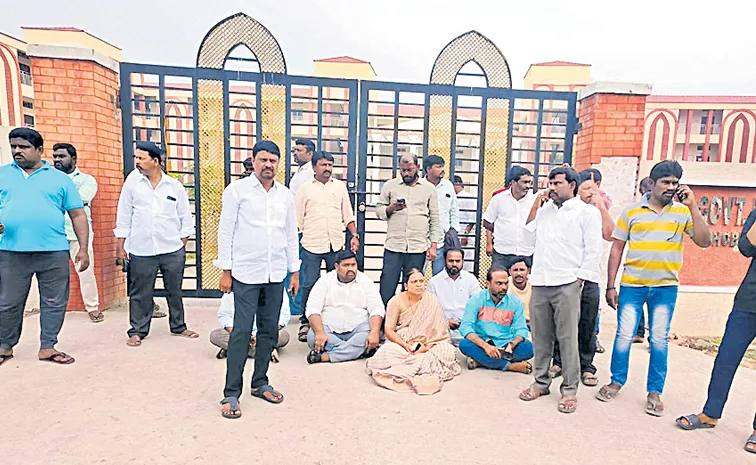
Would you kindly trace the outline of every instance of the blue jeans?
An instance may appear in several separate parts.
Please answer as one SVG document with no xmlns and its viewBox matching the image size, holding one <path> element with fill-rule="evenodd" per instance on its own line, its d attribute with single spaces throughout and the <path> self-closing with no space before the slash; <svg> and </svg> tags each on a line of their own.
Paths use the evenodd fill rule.
<svg viewBox="0 0 756 465">
<path fill-rule="evenodd" d="M 711 418 L 720 419 L 725 405 L 734 376 L 743 357 L 750 344 L 756 337 L 756 313 L 741 311 L 737 309 L 733 309 L 728 319 L 724 335 L 717 355 L 715 360 L 710 382 L 707 401 L 703 409 L 703 413 Z M 756 418 L 755 416 L 753 428 L 756 431 Z"/>
<path fill-rule="evenodd" d="M 497 359 L 488 356 L 484 350 L 466 338 L 460 341 L 459 346 L 460 351 L 465 355 L 470 357 L 484 367 L 489 369 L 505 371 L 510 363 L 524 361 L 533 358 L 534 353 L 532 344 L 529 340 L 524 340 L 517 345 L 513 352 L 514 358 L 509 361 L 502 358 Z"/>
<path fill-rule="evenodd" d="M 636 332 L 642 314 L 644 302 L 648 309 L 650 353 L 650 360 L 647 378 L 647 392 L 661 394 L 663 390 L 667 373 L 668 335 L 677 297 L 678 290 L 677 286 L 648 287 L 639 287 L 621 286 L 619 293 L 618 316 L 618 325 L 613 350 L 611 364 L 612 382 L 621 386 L 626 383 L 629 363 L 629 357 L 632 339 Z"/>
<path fill-rule="evenodd" d="M 302 319 L 306 321 L 306 319 L 304 316 L 304 309 L 301 308 L 302 294 L 301 289 L 297 293 L 296 297 L 292 297 L 291 293 L 289 291 L 292 273 L 288 273 L 284 281 L 284 288 L 286 292 L 289 299 L 290 311 L 292 315 L 302 315 Z M 299 254 L 301 260 L 302 252 L 302 247 L 300 243 L 299 248 Z M 302 236 L 300 232 L 299 237 L 300 242 Z M 300 287 L 302 278 L 300 275 Z"/>
</svg>

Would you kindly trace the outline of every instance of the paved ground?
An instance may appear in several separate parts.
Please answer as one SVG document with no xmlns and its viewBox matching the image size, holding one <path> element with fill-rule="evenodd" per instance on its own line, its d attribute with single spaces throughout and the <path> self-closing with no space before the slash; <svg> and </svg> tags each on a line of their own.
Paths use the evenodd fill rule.
<svg viewBox="0 0 756 465">
<path fill-rule="evenodd" d="M 222 397 L 225 363 L 214 358 L 215 351 L 208 341 L 209 331 L 216 326 L 214 301 L 188 301 L 187 322 L 202 335 L 198 341 L 169 336 L 166 318 L 155 322 L 151 335 L 139 349 L 126 348 L 127 313 L 123 310 L 107 312 L 107 320 L 97 326 L 89 323 L 85 314 L 69 314 L 58 347 L 76 356 L 77 362 L 70 367 L 37 362 L 38 316 L 25 319 L 25 330 L 14 360 L 0 367 L 0 411 L 2 415 L 0 462 L 4 465 L 27 464 L 206 464 L 256 462 L 271 464 L 388 464 L 413 463 L 484 464 L 594 464 L 683 463 L 756 464 L 756 457 L 741 450 L 753 418 L 756 371 L 742 369 L 736 378 L 722 425 L 711 431 L 684 432 L 673 426 L 675 416 L 699 411 L 704 400 L 713 359 L 701 353 L 672 346 L 666 396 L 668 415 L 658 420 L 643 413 L 647 351 L 639 344 L 633 349 L 630 379 L 625 391 L 611 404 L 603 404 L 593 399 L 594 389 L 580 388 L 578 413 L 571 415 L 558 414 L 556 394 L 527 404 L 517 399 L 517 393 L 531 382 L 529 376 L 480 370 L 463 373 L 432 397 L 393 393 L 376 387 L 364 372 L 362 363 L 307 366 L 304 344 L 296 342 L 282 351 L 282 362 L 271 369 L 271 380 L 287 397 L 282 405 L 272 405 L 244 394 L 242 420 L 222 420 L 218 403 Z M 602 382 L 607 378 L 609 354 L 596 356 Z M 602 339 L 609 346 L 609 328 Z"/>
</svg>

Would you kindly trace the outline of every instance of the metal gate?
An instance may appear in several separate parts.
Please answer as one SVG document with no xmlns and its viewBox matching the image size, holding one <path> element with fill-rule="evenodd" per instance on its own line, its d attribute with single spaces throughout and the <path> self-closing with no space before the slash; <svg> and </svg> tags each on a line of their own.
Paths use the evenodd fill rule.
<svg viewBox="0 0 756 465">
<path fill-rule="evenodd" d="M 295 169 L 290 152 L 294 139 L 302 137 L 315 141 L 317 149 L 331 152 L 336 159 L 334 175 L 347 182 L 357 214 L 358 228 L 364 237 L 359 259 L 365 271 L 375 280 L 379 279 L 386 224 L 375 217 L 375 204 L 383 183 L 396 176 L 399 155 L 412 152 L 420 159 L 435 153 L 445 159 L 448 177 L 461 176 L 466 189 L 459 193 L 463 235 L 467 239 L 466 267 L 477 274 L 491 265 L 479 227 L 483 213 L 493 192 L 504 187 L 506 168 L 516 163 L 532 169 L 538 186 L 552 167 L 571 161 L 573 137 L 576 129 L 576 93 L 512 90 L 509 67 L 501 51 L 488 39 L 473 30 L 456 38 L 441 51 L 433 66 L 429 85 L 287 75 L 284 55 L 275 38 L 263 25 L 241 12 L 221 21 L 207 33 L 200 47 L 195 68 L 121 63 L 121 98 L 125 175 L 133 169 L 133 152 L 136 141 L 157 141 L 166 151 L 167 172 L 185 184 L 195 213 L 196 235 L 188 243 L 184 296 L 216 297 L 220 271 L 211 264 L 217 256 L 217 229 L 223 188 L 243 173 L 242 161 L 248 157 L 255 142 L 263 138 L 276 142 L 283 152 L 279 181 L 287 183 Z M 239 48 L 250 50 L 252 57 L 233 56 Z M 162 281 L 158 279 L 157 294 L 163 294 Z"/>
<path fill-rule="evenodd" d="M 278 179 L 287 184 L 296 167 L 292 165 L 291 149 L 296 138 L 309 138 L 321 149 L 331 152 L 335 159 L 334 176 L 354 187 L 356 183 L 357 81 L 349 80 L 197 68 L 186 68 L 124 63 L 121 67 L 121 103 L 123 122 L 125 175 L 133 169 L 133 150 L 137 141 L 153 141 L 166 149 L 166 171 L 186 185 L 196 222 L 196 234 L 187 245 L 187 261 L 182 289 L 185 296 L 208 297 L 219 296 L 218 285 L 220 271 L 211 263 L 217 256 L 217 229 L 223 188 L 243 173 L 243 161 L 252 155 L 252 146 L 262 138 L 275 141 L 283 152 Z M 161 277 L 157 276 L 156 295 L 164 294 Z"/>
</svg>

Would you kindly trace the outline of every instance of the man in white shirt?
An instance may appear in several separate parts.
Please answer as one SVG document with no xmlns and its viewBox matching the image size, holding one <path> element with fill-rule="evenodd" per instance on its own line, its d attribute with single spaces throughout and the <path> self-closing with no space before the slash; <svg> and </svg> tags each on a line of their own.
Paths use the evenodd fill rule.
<svg viewBox="0 0 756 465">
<path fill-rule="evenodd" d="M 278 333 L 277 328 L 287 272 L 291 274 L 290 294 L 296 295 L 299 288 L 299 270 L 300 266 L 294 197 L 289 189 L 274 180 L 281 160 L 278 146 L 271 141 L 260 140 L 253 147 L 253 175 L 228 184 L 223 194 L 221 217 L 218 232 L 218 259 L 213 263 L 222 270 L 219 289 L 225 293 L 234 292 L 235 308 L 233 327 L 229 340 L 226 377 L 222 413 L 224 418 L 237 418 L 241 416 L 239 401 L 243 384 L 243 373 L 254 322 L 258 327 L 254 372 L 252 378 L 252 395 L 277 404 L 283 401 L 283 396 L 269 384 L 267 372 Z"/>
<path fill-rule="evenodd" d="M 469 298 L 479 293 L 481 289 L 477 278 L 471 273 L 462 269 L 464 262 L 464 253 L 462 249 L 449 248 L 444 250 L 445 268 L 442 272 L 432 277 L 428 283 L 427 291 L 435 295 L 439 300 L 444 309 L 451 333 L 452 343 L 458 345 L 461 337 L 458 331 Z"/>
<path fill-rule="evenodd" d="M 448 234 L 453 234 L 457 239 L 457 246 L 459 246 L 459 234 L 461 230 L 459 216 L 459 209 L 457 197 L 454 187 L 450 180 L 444 179 L 445 173 L 444 167 L 445 163 L 443 159 L 436 155 L 431 155 L 424 159 L 425 179 L 435 186 L 437 192 L 439 212 L 439 220 L 441 231 L 442 241 L 437 250 L 437 257 L 431 262 L 432 274 L 436 275 L 444 270 L 445 263 L 443 252 L 446 240 Z M 428 265 L 426 261 L 426 270 Z"/>
<path fill-rule="evenodd" d="M 356 257 L 353 252 L 344 250 L 336 255 L 336 268 L 318 280 L 310 293 L 306 313 L 311 325 L 307 340 L 311 350 L 306 359 L 311 364 L 323 362 L 337 363 L 356 359 L 375 349 L 379 343 L 380 333 L 385 311 L 378 288 L 366 275 L 358 271 Z"/>
<path fill-rule="evenodd" d="M 601 214 L 596 208 L 583 202 L 578 196 L 579 174 L 571 167 L 558 167 L 549 173 L 549 189 L 539 194 L 527 219 L 527 229 L 535 234 L 535 252 L 531 276 L 532 294 L 530 305 L 530 315 L 535 355 L 534 362 L 534 383 L 519 395 L 522 400 L 529 401 L 548 394 L 551 382 L 549 371 L 555 341 L 558 341 L 561 351 L 563 380 L 558 410 L 563 413 L 573 413 L 577 407 L 576 393 L 580 378 L 580 362 L 578 352 L 578 323 L 580 315 L 580 297 L 583 281 L 598 282 L 600 271 L 600 260 L 603 246 Z"/>
<path fill-rule="evenodd" d="M 217 316 L 221 327 L 214 330 L 210 333 L 210 342 L 220 349 L 215 358 L 222 359 L 227 357 L 228 344 L 233 327 L 235 310 L 234 305 L 234 294 L 233 292 L 222 295 Z M 291 317 L 288 295 L 284 292 L 278 323 L 278 338 L 271 356 L 271 361 L 275 363 L 279 362 L 279 358 L 277 350 L 287 345 L 290 339 L 289 333 L 285 329 Z M 252 330 L 248 355 L 249 358 L 254 357 L 256 350 L 256 342 L 257 326 L 255 323 Z"/>
<path fill-rule="evenodd" d="M 151 142 L 138 142 L 135 151 L 135 170 L 130 173 L 122 188 L 118 204 L 116 226 L 114 233 L 117 240 L 117 259 L 128 263 L 130 325 L 128 347 L 138 347 L 149 333 L 153 309 L 153 291 L 158 270 L 162 271 L 162 278 L 167 294 L 170 330 L 174 334 L 194 339 L 200 336 L 187 328 L 184 319 L 184 310 L 181 292 L 186 256 L 185 245 L 195 229 L 187 192 L 182 183 L 163 172 L 162 150 Z"/>
<path fill-rule="evenodd" d="M 53 147 L 53 162 L 55 168 L 67 174 L 74 183 L 82 199 L 89 226 L 89 245 L 88 249 L 90 260 L 90 266 L 83 271 L 76 270 L 79 280 L 81 296 L 91 321 L 95 323 L 104 321 L 104 315 L 99 308 L 99 299 L 97 283 L 94 271 L 93 237 L 91 211 L 90 207 L 99 187 L 94 177 L 81 171 L 77 166 L 78 161 L 76 148 L 68 143 L 56 143 Z M 66 236 L 70 246 L 70 255 L 73 261 L 80 247 L 70 218 L 66 215 L 65 228 Z"/>
<path fill-rule="evenodd" d="M 535 248 L 535 235 L 526 229 L 527 218 L 537 196 L 532 192 L 533 184 L 533 177 L 530 171 L 520 166 L 512 166 L 507 175 L 509 182 L 508 189 L 493 196 L 483 216 L 483 225 L 488 230 L 487 234 L 493 234 L 493 249 L 488 251 L 492 256 L 492 266 L 508 270 L 516 257 L 526 257 L 528 266 L 532 266 L 532 259 Z"/>
<path fill-rule="evenodd" d="M 296 172 L 289 181 L 289 187 L 295 199 L 300 188 L 307 183 L 312 181 L 315 175 L 312 162 L 312 158 L 316 148 L 314 143 L 309 139 L 303 138 L 295 139 L 295 144 L 293 150 L 294 159 L 298 167 Z M 305 310 L 302 304 L 302 293 L 300 292 L 295 296 L 289 295 L 292 313 L 301 314 L 300 321 L 300 334 L 303 327 L 306 327 L 308 323 L 305 314 Z M 287 290 L 290 286 L 290 275 L 289 274 L 283 284 Z M 306 331 L 298 337 L 300 341 L 305 343 Z M 300 258 L 302 253 L 302 248 L 300 244 L 299 250 Z M 301 233 L 299 237 L 301 240 Z"/>
</svg>

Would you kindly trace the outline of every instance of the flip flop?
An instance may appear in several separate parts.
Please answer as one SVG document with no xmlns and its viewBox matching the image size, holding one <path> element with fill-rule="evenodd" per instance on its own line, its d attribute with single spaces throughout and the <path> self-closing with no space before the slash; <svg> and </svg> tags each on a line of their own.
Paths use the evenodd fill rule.
<svg viewBox="0 0 756 465">
<path fill-rule="evenodd" d="M 126 343 L 128 347 L 137 347 L 141 346 L 142 342 L 142 339 L 140 338 L 133 342 L 131 342 L 130 338 Z"/>
<path fill-rule="evenodd" d="M 199 333 L 188 329 L 181 333 L 171 333 L 175 336 L 180 336 L 185 338 L 194 339 L 200 338 L 199 337 Z"/>
<path fill-rule="evenodd" d="M 690 414 L 692 415 L 682 416 L 677 418 L 676 423 L 681 429 L 689 431 L 699 429 L 708 429 L 716 427 L 716 425 L 702 422 L 696 414 Z M 685 420 L 689 423 L 687 424 L 682 423 L 682 420 Z"/>
<path fill-rule="evenodd" d="M 563 396 L 558 405 L 558 412 L 568 414 L 575 412 L 577 407 L 577 401 L 576 397 L 572 396 Z"/>
<path fill-rule="evenodd" d="M 241 417 L 242 413 L 239 407 L 239 402 L 238 398 L 234 397 L 227 397 L 220 401 L 221 405 L 230 404 L 230 412 L 221 411 L 223 417 L 230 419 L 237 419 Z"/>
<path fill-rule="evenodd" d="M 98 323 L 104 321 L 105 316 L 102 312 L 99 312 L 95 313 L 88 313 L 90 319 L 92 323 Z"/>
<path fill-rule="evenodd" d="M 744 446 L 744 450 L 745 450 L 750 453 L 756 453 L 756 434 L 752 434 L 747 440 Z M 749 448 L 749 445 L 753 447 Z"/>
<path fill-rule="evenodd" d="M 562 368 L 556 365 L 552 365 L 549 370 L 549 377 L 553 379 L 562 376 Z"/>
<path fill-rule="evenodd" d="M 308 354 L 307 356 L 307 360 L 308 364 L 312 364 L 321 363 L 322 361 L 322 354 L 314 351 L 315 350 L 311 350 Z"/>
<path fill-rule="evenodd" d="M 595 397 L 599 400 L 603 402 L 611 402 L 620 391 L 620 389 L 611 388 L 609 384 L 607 384 L 600 389 L 596 394 Z"/>
<path fill-rule="evenodd" d="M 67 365 L 74 363 L 75 359 L 69 355 L 63 352 L 56 351 L 55 353 L 47 357 L 38 359 L 41 361 L 48 361 L 56 364 Z M 58 360 L 63 356 L 64 360 Z"/>
<path fill-rule="evenodd" d="M 599 381 L 598 377 L 595 374 L 588 372 L 582 374 L 581 380 L 584 385 L 588 387 L 594 387 L 598 385 Z"/>
<path fill-rule="evenodd" d="M 0 366 L 9 360 L 14 358 L 14 355 L 12 354 L 0 354 Z"/>
<path fill-rule="evenodd" d="M 468 357 L 467 364 L 468 371 L 469 370 L 473 370 L 479 367 L 481 365 L 471 357 Z"/>
<path fill-rule="evenodd" d="M 651 398 L 647 398 L 646 408 L 645 410 L 647 414 L 658 417 L 662 417 L 664 414 L 664 404 L 661 399 Z M 661 410 L 658 408 L 661 407 Z"/>
<path fill-rule="evenodd" d="M 519 396 L 520 399 L 527 402 L 535 400 L 541 396 L 545 396 L 550 394 L 550 390 L 541 388 L 531 385 L 530 387 L 520 393 Z"/>
<path fill-rule="evenodd" d="M 270 403 L 276 404 L 280 404 L 284 399 L 282 394 L 274 389 L 272 386 L 266 384 L 258 388 L 253 388 L 251 391 L 251 395 L 262 399 Z M 279 400 L 274 400 L 269 398 L 265 396 L 265 393 L 271 393 L 275 397 Z"/>
<path fill-rule="evenodd" d="M 310 329 L 310 325 L 308 324 L 302 324 L 299 329 L 298 332 L 298 338 L 299 342 L 307 342 L 307 336 Z"/>
</svg>

